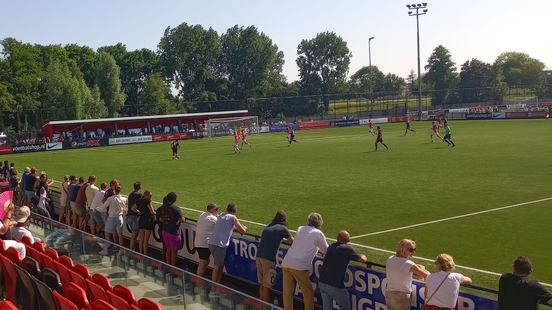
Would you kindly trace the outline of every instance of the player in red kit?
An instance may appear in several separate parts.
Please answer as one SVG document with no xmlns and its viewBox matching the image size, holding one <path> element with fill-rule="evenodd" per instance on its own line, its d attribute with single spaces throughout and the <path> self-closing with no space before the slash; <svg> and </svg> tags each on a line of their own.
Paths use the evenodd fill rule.
<svg viewBox="0 0 552 310">
<path fill-rule="evenodd" d="M 438 137 L 442 140 L 443 140 L 439 133 L 439 128 L 437 124 L 433 120 L 432 125 L 432 131 L 430 136 L 431 140 L 431 142 L 434 142 L 433 137 L 433 136 L 437 136 Z"/>
<path fill-rule="evenodd" d="M 370 118 L 369 123 L 369 131 L 372 136 L 376 135 L 375 134 L 374 131 L 374 126 L 372 121 Z"/>
<path fill-rule="evenodd" d="M 294 130 L 289 126 L 286 126 L 286 130 L 288 141 L 289 142 L 288 146 L 290 146 L 292 142 L 298 142 L 295 138 L 294 134 Z"/>
<path fill-rule="evenodd" d="M 239 147 L 240 137 L 239 133 L 236 131 L 235 130 L 234 139 L 235 139 L 234 150 L 235 151 L 234 154 L 239 153 L 241 153 L 241 151 Z"/>
<path fill-rule="evenodd" d="M 377 151 L 378 147 L 378 143 L 380 143 L 384 146 L 385 146 L 387 150 L 389 149 L 387 145 L 383 142 L 383 137 L 382 132 L 380 126 L 377 126 L 377 138 L 375 144 L 375 151 Z"/>
<path fill-rule="evenodd" d="M 247 134 L 245 130 L 246 129 L 242 129 L 241 133 L 242 139 L 242 145 L 241 145 L 243 149 L 243 145 L 246 144 L 250 146 L 251 148 L 251 144 L 247 142 Z"/>
</svg>

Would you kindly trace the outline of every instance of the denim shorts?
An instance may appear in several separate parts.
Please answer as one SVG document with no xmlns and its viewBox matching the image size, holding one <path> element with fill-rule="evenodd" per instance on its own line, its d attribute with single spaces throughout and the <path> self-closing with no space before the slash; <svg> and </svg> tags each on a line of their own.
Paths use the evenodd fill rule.
<svg viewBox="0 0 552 310">
<path fill-rule="evenodd" d="M 116 229 L 117 233 L 122 233 L 123 229 L 123 219 L 121 214 L 120 216 L 116 217 L 109 217 L 107 218 L 105 228 L 105 232 L 109 233 L 113 233 Z"/>
<path fill-rule="evenodd" d="M 94 210 L 90 209 L 89 210 L 89 216 L 90 214 L 89 224 L 94 225 L 104 225 L 105 223 L 105 221 L 102 212 L 98 211 L 94 212 Z"/>
<path fill-rule="evenodd" d="M 140 215 L 131 215 L 126 217 L 127 224 L 128 224 L 132 233 L 139 233 L 139 228 L 140 230 L 139 223 Z"/>
</svg>

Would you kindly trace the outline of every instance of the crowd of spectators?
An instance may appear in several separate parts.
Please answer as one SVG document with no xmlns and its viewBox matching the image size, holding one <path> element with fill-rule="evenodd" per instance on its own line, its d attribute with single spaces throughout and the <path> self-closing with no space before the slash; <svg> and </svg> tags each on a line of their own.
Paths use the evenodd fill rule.
<svg viewBox="0 0 552 310">
<path fill-rule="evenodd" d="M 96 177 L 92 175 L 87 178 L 66 175 L 60 187 L 62 211 L 59 220 L 70 226 L 65 229 L 58 229 L 46 238 L 46 244 L 51 247 L 61 246 L 65 242 L 76 237 L 85 239 L 103 255 L 113 254 L 107 242 L 102 242 L 103 238 L 113 242 L 121 247 L 125 246 L 122 232 L 125 221 L 131 230 L 130 248 L 146 255 L 148 251 L 149 238 L 156 224 L 160 227 L 164 251 L 163 260 L 169 264 L 177 266 L 177 253 L 182 244 L 179 226 L 186 220 L 178 206 L 176 193 L 170 192 L 163 199 L 163 204 L 155 210 L 152 204 L 153 192 L 149 190 L 142 191 L 142 182 L 134 182 L 132 192 L 127 196 L 122 195 L 123 186 L 119 180 L 114 179 L 97 187 Z M 349 294 L 344 283 L 349 261 L 367 262 L 366 256 L 357 252 L 349 243 L 351 235 L 345 230 L 340 231 L 335 242 L 329 245 L 321 228 L 323 224 L 322 216 L 317 213 L 309 214 L 306 225 L 298 227 L 294 237 L 288 228 L 286 211 L 278 210 L 271 222 L 264 227 L 256 256 L 256 263 L 260 299 L 270 303 L 272 287 L 276 281 L 277 255 L 282 242 L 291 245 L 281 262 L 284 310 L 294 309 L 294 294 L 298 285 L 303 295 L 304 309 L 314 310 L 314 290 L 310 280 L 314 257 L 321 252 L 324 256 L 318 286 L 320 290 L 324 310 L 333 309 L 334 302 L 343 310 L 351 309 Z M 417 248 L 415 240 L 403 239 L 399 243 L 395 254 L 389 257 L 386 264 L 387 282 L 385 297 L 387 310 L 409 310 L 412 302 L 412 275 L 425 282 L 424 298 L 426 310 L 452 309 L 456 306 L 460 286 L 473 283 L 470 278 L 456 272 L 453 257 L 445 253 L 438 255 L 435 261 L 435 272 L 431 273 L 424 266 L 413 261 Z M 0 224 L 0 238 L 6 240 L 6 246 L 20 247 L 17 241 L 26 236 L 38 241 L 26 227 L 29 223 L 29 217 L 32 211 L 48 217 L 53 210 L 50 206 L 49 193 L 53 180 L 49 180 L 45 171 L 37 177 L 37 169 L 26 167 L 23 176 L 19 178 L 16 165 L 5 160 L 0 170 L 2 179 L 16 180 L 10 186 L 19 197 L 17 201 L 22 206 L 15 210 L 13 203 L 6 208 L 6 215 Z M 244 235 L 248 229 L 237 218 L 237 206 L 233 203 L 228 204 L 226 211 L 219 214 L 219 206 L 211 202 L 198 218 L 193 247 L 199 254 L 198 276 L 204 277 L 212 255 L 214 266 L 211 277 L 214 283 L 221 282 L 227 249 L 234 230 Z M 530 260 L 526 257 L 520 256 L 515 260 L 512 273 L 504 273 L 499 281 L 498 310 L 522 309 L 538 309 L 539 302 L 552 305 L 552 294 L 536 281 L 528 278 L 533 269 Z M 75 228 L 90 232 L 94 237 L 77 234 Z M 26 250 L 18 248 L 24 258 Z"/>
</svg>

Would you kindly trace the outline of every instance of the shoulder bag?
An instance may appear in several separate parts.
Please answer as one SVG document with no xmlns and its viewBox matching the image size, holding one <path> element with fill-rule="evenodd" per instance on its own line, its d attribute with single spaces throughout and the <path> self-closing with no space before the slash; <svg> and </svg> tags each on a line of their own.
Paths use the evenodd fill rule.
<svg viewBox="0 0 552 310">
<path fill-rule="evenodd" d="M 422 304 L 421 310 L 426 310 L 427 308 L 427 304 L 439 289 L 450 274 L 449 272 L 441 282 L 434 292 L 432 294 L 427 300 L 426 299 L 423 306 Z"/>
</svg>

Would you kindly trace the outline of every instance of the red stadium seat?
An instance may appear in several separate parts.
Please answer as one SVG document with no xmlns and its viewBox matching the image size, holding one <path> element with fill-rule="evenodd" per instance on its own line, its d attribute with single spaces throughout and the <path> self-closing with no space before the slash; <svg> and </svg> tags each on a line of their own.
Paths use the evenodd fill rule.
<svg viewBox="0 0 552 310">
<path fill-rule="evenodd" d="M 129 309 L 132 310 L 142 310 L 138 307 L 133 305 L 131 305 Z"/>
<path fill-rule="evenodd" d="M 41 242 L 36 242 L 32 244 L 33 248 L 35 248 L 38 252 L 43 253 L 44 253 L 45 249 L 45 247 L 43 243 Z"/>
<path fill-rule="evenodd" d="M 75 304 L 77 308 L 87 310 L 91 310 L 90 304 L 86 294 L 86 291 L 74 283 L 68 283 L 63 286 L 63 290 L 64 296 Z"/>
<path fill-rule="evenodd" d="M 159 304 L 148 298 L 145 297 L 138 300 L 138 308 L 142 310 L 162 310 L 161 306 Z"/>
<path fill-rule="evenodd" d="M 55 300 L 57 307 L 58 310 L 79 310 L 77 306 L 71 301 L 60 294 L 56 291 L 53 291 L 54 300 Z"/>
<path fill-rule="evenodd" d="M 53 262 L 55 266 L 55 271 L 59 274 L 62 285 L 66 285 L 68 283 L 73 281 L 71 274 L 70 274 L 68 269 L 63 265 L 57 261 L 53 261 Z"/>
<path fill-rule="evenodd" d="M 113 287 L 113 293 L 118 296 L 125 300 L 128 304 L 130 307 L 130 305 L 134 305 L 138 306 L 138 304 L 133 293 L 128 287 L 118 284 Z"/>
<path fill-rule="evenodd" d="M 108 301 L 108 298 L 106 292 L 102 287 L 88 279 L 85 279 L 86 284 L 87 286 L 87 290 L 90 296 L 90 301 L 93 302 L 97 300 L 103 300 Z"/>
<path fill-rule="evenodd" d="M 60 257 L 59 257 L 58 261 L 65 266 L 70 269 L 72 269 L 74 264 L 73 265 L 73 261 L 69 256 L 63 255 Z"/>
<path fill-rule="evenodd" d="M 80 263 L 73 266 L 72 270 L 81 276 L 85 279 L 91 279 L 90 271 L 89 271 L 88 267 Z M 61 260 L 61 257 L 60 258 Z"/>
<path fill-rule="evenodd" d="M 1 255 L 5 255 L 5 251 L 6 247 L 4 240 L 0 239 L 0 253 Z"/>
<path fill-rule="evenodd" d="M 55 261 L 58 261 L 59 259 L 59 255 L 57 251 L 51 248 L 46 248 L 45 250 L 45 254 L 47 255 Z"/>
<path fill-rule="evenodd" d="M 92 310 L 119 310 L 113 306 L 106 301 L 102 300 L 97 300 L 93 302 L 91 306 L 92 308 Z"/>
<path fill-rule="evenodd" d="M 26 236 L 26 235 L 22 237 L 21 242 L 26 245 L 30 246 L 34 243 L 33 239 L 28 236 Z"/>
<path fill-rule="evenodd" d="M 49 268 L 53 270 L 57 271 L 57 268 L 54 262 L 50 257 L 43 253 L 39 253 L 40 257 L 41 257 L 42 267 L 43 268 Z"/>
<path fill-rule="evenodd" d="M 22 265 L 20 253 L 17 249 L 13 247 L 8 247 L 10 248 L 6 249 L 6 257 L 12 261 L 12 262 L 20 267 L 22 267 Z"/>
<path fill-rule="evenodd" d="M 17 275 L 14 265 L 9 259 L 4 256 L 0 256 L 1 261 L 2 259 L 4 281 L 6 288 L 6 294 L 5 298 L 10 301 L 15 302 L 15 286 Z"/>
<path fill-rule="evenodd" d="M 72 282 L 73 282 L 83 289 L 84 290 L 88 289 L 87 288 L 86 283 L 84 278 L 77 273 L 70 269 L 67 269 L 67 272 L 70 274 Z"/>
<path fill-rule="evenodd" d="M 18 310 L 18 309 L 13 303 L 8 300 L 2 300 L 4 301 L 0 301 L 0 310 Z"/>
<path fill-rule="evenodd" d="M 112 305 L 117 309 L 120 310 L 129 310 L 129 306 L 127 302 L 122 298 L 109 291 L 106 292 L 110 303 Z"/>
<path fill-rule="evenodd" d="M 105 275 L 98 273 L 96 273 L 92 275 L 92 281 L 100 286 L 106 291 L 113 291 L 109 278 L 108 279 Z"/>
<path fill-rule="evenodd" d="M 40 257 L 40 252 L 35 249 L 34 247 L 26 245 L 26 254 L 36 260 L 39 264 L 43 264 L 42 259 L 41 255 Z"/>
</svg>

